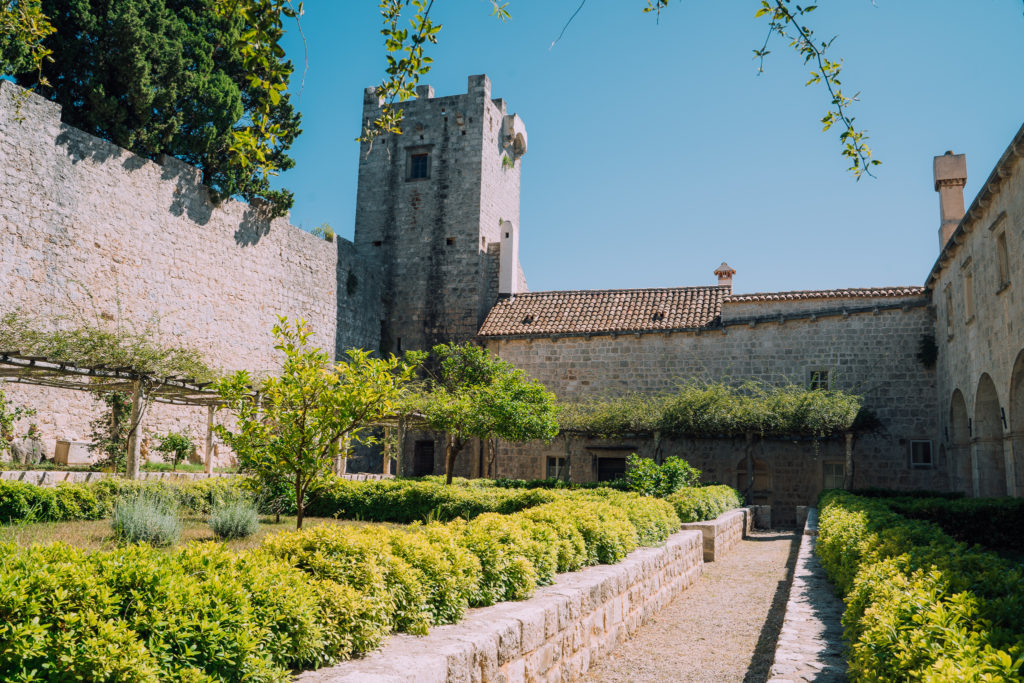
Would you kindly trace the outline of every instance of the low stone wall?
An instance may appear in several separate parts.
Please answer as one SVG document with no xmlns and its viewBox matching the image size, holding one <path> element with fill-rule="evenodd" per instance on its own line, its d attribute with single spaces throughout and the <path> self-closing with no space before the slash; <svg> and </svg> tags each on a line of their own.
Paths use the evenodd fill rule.
<svg viewBox="0 0 1024 683">
<path fill-rule="evenodd" d="M 844 657 L 845 649 L 841 619 L 844 609 L 843 601 L 836 596 L 815 552 L 817 533 L 817 510 L 809 507 L 795 567 L 782 628 L 778 639 L 774 662 L 767 683 L 798 683 L 804 681 L 814 681 L 818 683 L 843 683 L 846 679 L 847 664 Z"/>
<path fill-rule="evenodd" d="M 700 531 L 703 536 L 703 562 L 712 562 L 720 559 L 743 540 L 753 528 L 754 512 L 748 508 L 741 508 L 724 513 L 714 520 L 682 524 L 682 529 Z"/>
<path fill-rule="evenodd" d="M 0 470 L 0 481 L 19 481 L 42 486 L 54 486 L 61 483 L 77 483 L 98 481 L 102 479 L 122 475 L 105 472 L 48 470 Z M 191 481 L 212 478 L 221 478 L 239 476 L 233 473 L 159 472 L 143 472 L 138 476 L 142 480 Z M 366 473 L 340 475 L 345 479 L 356 481 L 391 479 L 393 475 Z"/>
<path fill-rule="evenodd" d="M 558 576 L 553 586 L 540 588 L 532 599 L 470 610 L 459 624 L 435 627 L 427 637 L 396 635 L 382 649 L 363 658 L 298 676 L 301 683 L 411 682 L 542 681 L 570 681 L 580 679 L 587 671 L 699 578 L 703 570 L 701 533 L 688 530 L 675 533 L 662 547 L 638 549 L 619 564 L 598 566 Z"/>
</svg>

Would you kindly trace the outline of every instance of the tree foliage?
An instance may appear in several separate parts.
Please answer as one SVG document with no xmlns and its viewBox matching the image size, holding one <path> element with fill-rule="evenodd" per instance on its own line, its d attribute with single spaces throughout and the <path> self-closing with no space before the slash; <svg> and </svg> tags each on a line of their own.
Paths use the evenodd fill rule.
<svg viewBox="0 0 1024 683">
<path fill-rule="evenodd" d="M 270 488 L 290 480 L 295 493 L 297 527 L 301 528 L 309 492 L 330 474 L 334 457 L 346 455 L 340 450 L 344 441 L 359 438 L 364 430 L 375 422 L 393 413 L 404 386 L 413 377 L 415 360 L 379 359 L 362 350 L 349 350 L 344 362 L 333 363 L 326 352 L 310 345 L 311 330 L 302 319 L 291 323 L 282 317 L 273 329 L 277 348 L 284 356 L 281 375 L 269 377 L 255 388 L 251 374 L 242 370 L 218 382 L 218 391 L 237 416 L 237 428 L 233 431 L 220 424 L 214 428 L 237 454 L 241 471 L 254 474 Z"/>
<path fill-rule="evenodd" d="M 17 423 L 24 418 L 35 416 L 35 409 L 22 406 L 12 405 L 8 400 L 2 384 L 0 382 L 0 458 L 10 450 L 12 443 L 17 436 L 16 429 Z"/>
<path fill-rule="evenodd" d="M 155 450 L 160 454 L 164 461 L 172 464 L 172 470 L 176 470 L 177 464 L 187 461 L 196 454 L 196 446 L 189 433 L 177 432 L 167 432 L 169 433 L 156 435 L 157 444 Z"/>
<path fill-rule="evenodd" d="M 409 408 L 422 414 L 430 428 L 446 434 L 445 470 L 447 483 L 452 483 L 454 462 L 469 440 L 499 438 L 514 442 L 553 438 L 558 433 L 557 408 L 554 395 L 541 384 L 507 362 L 498 358 L 482 348 L 466 343 L 437 345 L 432 350 L 437 369 L 426 382 L 425 390 L 409 401 Z"/>
<path fill-rule="evenodd" d="M 46 38 L 56 31 L 42 11 L 41 0 L 0 0 L 0 73 L 34 73 L 37 80 L 42 79 L 42 66 L 49 58 L 51 51 L 45 44 Z"/>
<path fill-rule="evenodd" d="M 286 90 L 293 67 L 278 42 L 284 34 L 283 19 L 298 15 L 285 0 L 42 0 L 41 9 L 57 31 L 41 39 L 41 47 L 50 53 L 41 63 L 42 81 L 31 59 L 32 35 L 6 35 L 7 50 L 1 66 L 25 85 L 38 84 L 38 91 L 62 105 L 63 121 L 150 159 L 164 153 L 200 167 L 215 200 L 232 196 L 269 201 L 269 215 L 283 215 L 292 204 L 291 192 L 270 189 L 269 176 L 295 165 L 286 152 L 299 132 L 300 117 L 291 104 Z"/>
<path fill-rule="evenodd" d="M 822 438 L 851 429 L 862 405 L 861 397 L 841 391 L 811 390 L 796 386 L 770 387 L 749 383 L 737 387 L 720 384 L 685 385 L 675 393 L 659 395 L 633 394 L 617 398 L 566 404 L 562 406 L 561 427 L 562 431 L 586 433 L 604 437 L 659 432 L 663 435 L 689 438 L 740 437 L 746 435 L 791 437 L 800 436 Z"/>
</svg>

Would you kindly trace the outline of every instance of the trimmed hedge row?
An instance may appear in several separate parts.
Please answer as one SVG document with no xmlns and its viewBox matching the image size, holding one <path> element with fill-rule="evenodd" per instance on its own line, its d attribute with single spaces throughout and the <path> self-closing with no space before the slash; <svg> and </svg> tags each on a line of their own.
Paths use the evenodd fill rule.
<svg viewBox="0 0 1024 683">
<path fill-rule="evenodd" d="M 51 522 L 101 519 L 110 516 L 115 501 L 120 497 L 144 494 L 149 497 L 167 500 L 197 513 L 208 514 L 216 503 L 236 498 L 241 494 L 237 484 L 228 478 L 214 478 L 179 484 L 170 484 L 158 481 L 136 481 L 118 478 L 108 478 L 92 483 L 62 483 L 52 488 L 38 486 L 24 482 L 0 481 L 0 525 L 18 521 Z"/>
<path fill-rule="evenodd" d="M 683 489 L 669 495 L 666 499 L 673 507 L 680 520 L 684 523 L 702 521 L 714 519 L 725 512 L 743 506 L 743 500 L 740 494 L 734 488 L 724 485 L 713 485 L 704 487 Z"/>
<path fill-rule="evenodd" d="M 977 543 L 990 548 L 1017 551 L 1024 551 L 1024 504 L 1023 499 L 974 499 L 920 498 L 901 497 L 881 501 L 898 514 L 911 518 L 934 522 L 946 533 L 958 540 L 971 544 Z"/>
<path fill-rule="evenodd" d="M 26 548 L 0 544 L 0 679 L 15 681 L 69 680 L 194 681 L 287 681 L 290 670 L 319 666 L 372 650 L 391 632 L 426 633 L 431 625 L 458 621 L 467 607 L 528 598 L 536 586 L 552 582 L 556 573 L 620 559 L 641 544 L 662 543 L 680 524 L 668 502 L 615 492 L 581 494 L 508 515 L 483 513 L 471 520 L 400 527 L 322 525 L 269 537 L 260 548 L 235 555 L 216 544 L 192 544 L 169 554 L 142 545 L 89 554 L 61 544 Z"/>
<path fill-rule="evenodd" d="M 1017 681 L 1024 677 L 1024 567 L 953 539 L 932 523 L 902 517 L 881 500 L 862 498 L 842 491 L 830 491 L 822 494 L 817 551 L 827 572 L 847 601 L 842 623 L 851 646 L 848 672 L 852 681 Z"/>
</svg>

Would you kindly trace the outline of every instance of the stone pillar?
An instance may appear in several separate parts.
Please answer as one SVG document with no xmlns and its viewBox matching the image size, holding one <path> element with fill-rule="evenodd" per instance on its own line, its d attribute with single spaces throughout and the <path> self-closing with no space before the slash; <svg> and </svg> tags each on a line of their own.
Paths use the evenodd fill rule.
<svg viewBox="0 0 1024 683">
<path fill-rule="evenodd" d="M 204 470 L 206 474 L 212 474 L 213 470 L 213 451 L 214 447 L 213 443 L 214 439 L 213 431 L 215 406 L 212 403 L 207 410 L 207 428 L 205 444 L 205 457 Z"/>
<path fill-rule="evenodd" d="M 844 489 L 849 490 L 853 489 L 854 475 L 853 448 L 853 442 L 854 434 L 851 432 L 845 432 L 845 455 L 844 478 Z"/>
<path fill-rule="evenodd" d="M 1016 465 L 1014 456 L 1013 441 L 1012 434 L 1006 434 L 1003 439 L 1003 451 L 1006 486 L 1006 495 L 1013 497 L 1019 497 L 1020 495 L 1017 486 Z"/>
<path fill-rule="evenodd" d="M 978 438 L 972 438 L 970 445 L 970 462 L 972 477 L 972 488 L 971 495 L 976 498 L 980 496 L 979 463 L 983 445 Z"/>
<path fill-rule="evenodd" d="M 141 447 L 142 421 L 145 404 L 144 388 L 141 380 L 136 380 L 134 384 L 130 420 L 130 429 L 128 439 L 126 475 L 128 479 L 138 479 L 141 465 Z"/>
</svg>

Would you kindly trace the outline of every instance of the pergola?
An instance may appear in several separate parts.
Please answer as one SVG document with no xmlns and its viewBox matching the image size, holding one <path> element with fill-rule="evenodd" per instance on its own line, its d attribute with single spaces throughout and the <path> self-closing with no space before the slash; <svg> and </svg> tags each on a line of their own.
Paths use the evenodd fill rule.
<svg viewBox="0 0 1024 683">
<path fill-rule="evenodd" d="M 129 367 L 83 366 L 41 356 L 24 355 L 16 351 L 0 351 L 0 381 L 71 390 L 87 391 L 92 393 L 131 392 L 132 401 L 126 474 L 131 479 L 138 478 L 141 462 L 141 425 L 148 401 L 175 405 L 207 407 L 207 424 L 205 462 L 205 471 L 212 474 L 213 462 L 213 433 L 214 413 L 217 407 L 225 403 L 216 392 L 208 389 L 210 382 L 199 382 L 193 378 L 171 376 L 161 377 L 141 372 Z"/>
</svg>

